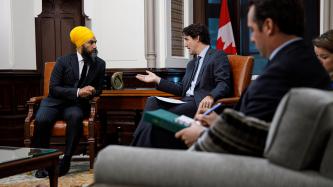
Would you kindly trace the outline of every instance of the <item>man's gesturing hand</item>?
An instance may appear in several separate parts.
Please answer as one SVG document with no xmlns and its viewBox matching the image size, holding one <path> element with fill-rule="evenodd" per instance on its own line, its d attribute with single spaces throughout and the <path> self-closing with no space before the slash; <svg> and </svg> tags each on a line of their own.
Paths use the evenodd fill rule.
<svg viewBox="0 0 333 187">
<path fill-rule="evenodd" d="M 146 73 L 149 75 L 138 74 L 137 73 L 136 78 L 140 80 L 141 81 L 148 83 L 152 83 L 153 82 L 157 84 L 159 84 L 159 83 L 161 79 L 160 77 L 155 74 L 151 72 L 146 70 Z"/>
</svg>

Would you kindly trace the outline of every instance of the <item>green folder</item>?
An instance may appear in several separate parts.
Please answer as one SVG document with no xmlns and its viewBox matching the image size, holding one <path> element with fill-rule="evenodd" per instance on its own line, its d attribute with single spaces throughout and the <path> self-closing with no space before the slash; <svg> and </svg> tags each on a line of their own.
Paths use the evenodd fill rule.
<svg viewBox="0 0 333 187">
<path fill-rule="evenodd" d="M 187 127 L 186 125 L 180 124 L 175 122 L 175 119 L 180 116 L 175 114 L 168 111 L 161 109 L 157 109 L 159 110 L 144 112 L 143 120 L 147 122 L 149 122 L 153 125 L 158 126 L 164 129 L 168 130 L 172 132 L 177 132 Z"/>
</svg>

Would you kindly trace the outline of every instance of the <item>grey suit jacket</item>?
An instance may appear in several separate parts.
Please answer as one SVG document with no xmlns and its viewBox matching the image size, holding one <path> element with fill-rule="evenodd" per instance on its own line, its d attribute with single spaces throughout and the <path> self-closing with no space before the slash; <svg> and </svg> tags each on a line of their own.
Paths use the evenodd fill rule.
<svg viewBox="0 0 333 187">
<path fill-rule="evenodd" d="M 198 78 L 194 91 L 194 96 L 197 107 L 201 100 L 208 95 L 212 96 L 215 100 L 226 97 L 230 96 L 232 93 L 232 79 L 229 61 L 225 53 L 211 48 L 210 47 L 205 56 Z M 184 97 L 186 95 L 186 91 L 189 89 L 191 81 L 191 76 L 195 68 L 196 58 L 190 61 L 187 65 L 186 71 L 181 83 L 180 84 L 176 84 L 172 82 L 162 79 L 161 80 L 157 87 L 159 90 L 174 94 L 175 95 Z"/>
<path fill-rule="evenodd" d="M 71 104 L 69 103 L 87 102 L 87 99 L 81 99 L 77 97 L 77 93 L 79 78 L 79 66 L 76 52 L 69 55 L 60 57 L 58 58 L 51 75 L 50 82 L 50 88 L 48 97 L 42 101 L 42 105 L 51 106 L 56 106 L 65 103 Z M 102 89 L 103 85 L 105 70 L 105 61 L 97 57 L 96 63 L 90 63 L 88 73 L 86 78 L 84 82 L 82 83 L 83 87 L 88 85 L 92 86 L 97 90 L 94 96 L 100 94 Z"/>
</svg>

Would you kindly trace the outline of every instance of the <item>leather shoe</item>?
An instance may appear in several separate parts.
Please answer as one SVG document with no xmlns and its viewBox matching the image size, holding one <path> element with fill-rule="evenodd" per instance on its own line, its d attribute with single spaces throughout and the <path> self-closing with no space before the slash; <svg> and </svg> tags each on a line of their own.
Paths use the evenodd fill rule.
<svg viewBox="0 0 333 187">
<path fill-rule="evenodd" d="M 40 169 L 36 171 L 35 176 L 37 178 L 44 178 L 48 176 L 48 172 L 44 169 Z"/>
<path fill-rule="evenodd" d="M 59 176 L 63 176 L 67 174 L 70 168 L 70 164 L 71 158 L 69 157 L 64 156 L 64 158 L 60 161 L 59 172 Z"/>
</svg>

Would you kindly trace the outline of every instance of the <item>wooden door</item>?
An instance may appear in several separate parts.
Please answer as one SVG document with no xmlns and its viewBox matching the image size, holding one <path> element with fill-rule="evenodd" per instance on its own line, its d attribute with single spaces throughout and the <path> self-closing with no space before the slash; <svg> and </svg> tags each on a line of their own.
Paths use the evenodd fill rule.
<svg viewBox="0 0 333 187">
<path fill-rule="evenodd" d="M 39 73 L 43 72 L 44 63 L 48 61 L 55 61 L 57 57 L 68 54 L 75 51 L 75 47 L 71 44 L 69 34 L 70 30 L 74 27 L 80 25 L 84 25 L 85 20 L 82 11 L 82 0 L 42 0 L 42 12 L 35 20 L 36 26 L 36 51 L 37 69 Z"/>
</svg>

